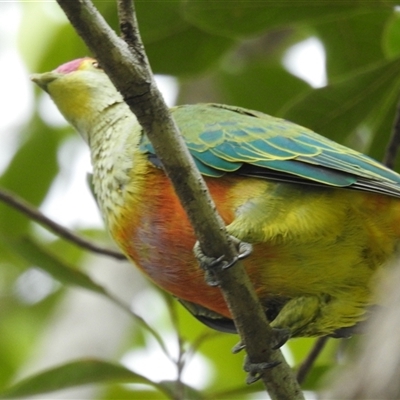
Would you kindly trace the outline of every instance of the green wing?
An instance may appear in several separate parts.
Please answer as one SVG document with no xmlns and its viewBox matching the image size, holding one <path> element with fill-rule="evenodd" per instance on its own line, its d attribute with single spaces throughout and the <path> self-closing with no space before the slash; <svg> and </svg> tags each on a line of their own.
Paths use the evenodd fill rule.
<svg viewBox="0 0 400 400">
<path fill-rule="evenodd" d="M 367 156 L 336 143 L 296 124 L 255 111 L 215 104 L 199 104 L 175 107 L 171 110 L 174 118 L 201 173 L 206 176 L 219 177 L 227 173 L 233 173 L 275 180 L 345 187 L 387 194 L 400 197 L 400 175 Z M 143 137 L 141 148 L 144 152 L 154 155 L 154 150 L 147 138 Z"/>
</svg>

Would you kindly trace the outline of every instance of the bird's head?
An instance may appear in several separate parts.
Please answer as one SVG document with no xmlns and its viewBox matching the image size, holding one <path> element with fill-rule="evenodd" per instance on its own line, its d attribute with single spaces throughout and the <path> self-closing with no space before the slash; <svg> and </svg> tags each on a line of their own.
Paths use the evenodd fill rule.
<svg viewBox="0 0 400 400">
<path fill-rule="evenodd" d="M 30 79 L 49 94 L 62 114 L 82 135 L 87 141 L 88 127 L 93 125 L 93 121 L 99 118 L 107 108 L 117 103 L 123 103 L 123 99 L 120 93 L 116 89 L 106 74 L 101 68 L 96 60 L 92 58 L 81 58 L 66 63 L 60 66 L 53 71 L 40 74 L 33 74 Z"/>
</svg>

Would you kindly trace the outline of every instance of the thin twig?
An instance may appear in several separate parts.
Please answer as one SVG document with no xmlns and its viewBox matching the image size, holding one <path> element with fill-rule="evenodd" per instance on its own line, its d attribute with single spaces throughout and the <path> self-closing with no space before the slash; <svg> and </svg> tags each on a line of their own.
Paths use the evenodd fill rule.
<svg viewBox="0 0 400 400">
<path fill-rule="evenodd" d="M 104 248 L 93 243 L 88 240 L 77 235 L 71 231 L 47 217 L 37 209 L 16 194 L 2 188 L 0 191 L 0 200 L 10 206 L 26 215 L 30 218 L 49 230 L 58 236 L 63 238 L 79 246 L 80 247 L 95 253 L 109 256 L 119 260 L 127 259 L 123 254 L 113 250 Z"/>
<path fill-rule="evenodd" d="M 388 168 L 394 169 L 395 162 L 400 145 L 400 102 L 399 102 L 396 109 L 396 114 L 392 130 L 392 134 L 386 149 L 383 162 Z"/>
<path fill-rule="evenodd" d="M 300 366 L 297 372 L 297 380 L 301 385 L 305 379 L 312 367 L 315 361 L 324 348 L 329 338 L 328 336 L 318 338 L 315 342 L 314 345 L 310 352 L 306 358 Z"/>
<path fill-rule="evenodd" d="M 133 0 L 117 0 L 118 16 L 119 21 L 120 25 L 122 39 L 127 43 L 131 51 L 137 52 L 138 41 L 137 40 L 138 36 L 136 16 L 134 8 Z"/>
</svg>

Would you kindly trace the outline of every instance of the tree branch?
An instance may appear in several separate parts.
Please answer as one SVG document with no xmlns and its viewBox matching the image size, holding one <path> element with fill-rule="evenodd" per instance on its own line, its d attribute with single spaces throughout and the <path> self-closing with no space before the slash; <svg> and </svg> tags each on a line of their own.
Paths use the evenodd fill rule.
<svg viewBox="0 0 400 400">
<path fill-rule="evenodd" d="M 383 162 L 384 166 L 385 165 L 389 168 L 394 169 L 395 165 L 395 162 L 399 148 L 400 144 L 400 101 L 397 106 L 395 119 L 392 130 L 392 134 L 389 142 L 387 146 Z"/>
<path fill-rule="evenodd" d="M 0 189 L 0 200 L 10 206 L 26 215 L 30 218 L 49 230 L 58 236 L 63 238 L 87 250 L 100 254 L 109 256 L 119 260 L 126 260 L 126 258 L 123 254 L 113 250 L 104 248 L 93 243 L 88 240 L 77 235 L 71 231 L 47 217 L 23 199 L 18 196 L 14 193 L 12 193 L 4 189 Z"/>
<path fill-rule="evenodd" d="M 140 52 L 144 54 L 144 49 L 142 43 L 138 42 L 138 38 L 140 38 L 140 34 L 138 28 L 134 6 L 132 0 L 117 0 L 118 10 L 118 17 L 120 25 L 121 34 L 123 39 L 128 45 L 132 52 L 137 53 L 137 49 L 140 45 Z"/>
<path fill-rule="evenodd" d="M 216 214 L 215 207 L 204 182 L 195 165 L 154 81 L 134 18 L 126 18 L 127 2 L 119 1 L 120 15 L 123 15 L 124 36 L 130 38 L 128 45 L 113 32 L 89 0 L 57 0 L 76 30 L 96 57 L 143 127 L 164 167 L 190 220 L 203 251 L 207 256 L 218 257 L 223 253 L 228 261 L 235 259 L 236 254 L 229 241 L 221 218 Z M 272 331 L 268 324 L 264 313 L 242 264 L 238 262 L 234 267 L 227 270 L 216 270 L 215 275 L 235 321 L 236 326 L 245 345 L 251 363 L 268 362 L 278 362 L 280 365 L 265 372 L 262 376 L 272 399 L 303 399 L 301 391 L 290 369 L 280 352 L 271 350 Z M 134 39 L 129 37 L 133 33 Z"/>
</svg>

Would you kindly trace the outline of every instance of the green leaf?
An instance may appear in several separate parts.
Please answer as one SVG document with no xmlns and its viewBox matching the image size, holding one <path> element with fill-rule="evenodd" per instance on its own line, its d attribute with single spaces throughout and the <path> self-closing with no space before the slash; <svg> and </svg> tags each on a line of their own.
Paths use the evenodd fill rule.
<svg viewBox="0 0 400 400">
<path fill-rule="evenodd" d="M 199 73 L 215 64 L 227 50 L 231 48 L 234 42 L 229 39 L 205 33 L 194 27 L 188 26 L 184 29 L 159 40 L 146 45 L 146 51 L 154 73 L 168 74 L 179 76 L 185 76 Z"/>
<path fill-rule="evenodd" d="M 394 14 L 392 10 L 368 10 L 365 12 L 353 15 L 345 15 L 334 20 L 314 25 L 317 32 L 325 47 L 327 72 L 329 80 L 333 79 L 357 69 L 364 69 L 374 63 L 380 62 L 385 59 L 382 47 L 382 35 L 389 17 Z"/>
<path fill-rule="evenodd" d="M 265 398 L 265 388 L 259 383 L 254 383 L 256 384 L 236 386 L 231 389 L 212 392 L 208 394 L 206 398 L 212 400 L 214 399 L 223 400 L 252 399 L 254 398 L 258 399 Z M 259 393 L 259 396 L 250 396 L 255 393 Z M 245 395 L 251 395 L 248 397 Z"/>
<path fill-rule="evenodd" d="M 20 42 L 24 56 L 30 67 L 37 72 L 49 71 L 68 61 L 89 55 L 90 53 L 83 41 L 75 31 L 58 5 L 53 2 L 46 2 L 26 1 L 21 3 L 23 12 L 23 21 L 19 32 Z M 105 1 L 94 1 L 96 7 L 114 30 L 119 28 L 115 2 Z M 35 42 L 35 46 L 31 45 Z"/>
<path fill-rule="evenodd" d="M 31 358 L 42 335 L 48 321 L 49 315 L 54 316 L 54 308 L 63 292 L 59 290 L 41 301 L 34 304 L 21 304 L 21 298 L 16 295 L 15 278 L 13 282 L 8 282 L 9 292 L 1 291 L 0 312 L 0 387 L 11 384 L 19 373 L 21 366 L 26 364 Z M 12 269 L 12 265 L 4 266 L 0 266 L 0 274 L 4 268 Z M 4 274 L 1 274 L 0 280 L 4 278 Z"/>
<path fill-rule="evenodd" d="M 113 382 L 128 383 L 138 383 L 150 385 L 162 391 L 168 391 L 163 385 L 153 382 L 145 377 L 130 370 L 120 365 L 93 359 L 75 361 L 47 370 L 27 378 L 17 383 L 11 387 L 0 393 L 0 398 L 6 399 L 9 398 L 16 398 L 26 396 L 31 396 L 87 384 Z"/>
<path fill-rule="evenodd" d="M 397 12 L 393 13 L 390 19 L 387 24 L 386 28 L 383 35 L 383 42 L 382 46 L 386 56 L 389 58 L 394 58 L 400 56 L 400 14 L 397 10 Z"/>
<path fill-rule="evenodd" d="M 195 389 L 191 387 L 180 382 L 178 386 L 176 381 L 163 381 L 159 383 L 163 386 L 164 390 L 168 390 L 172 395 L 172 399 L 181 398 L 187 400 L 203 400 L 204 398 L 203 394 Z"/>
<path fill-rule="evenodd" d="M 83 41 L 74 30 L 70 24 L 66 24 L 60 26 L 54 30 L 46 48 L 44 51 L 44 56 L 41 58 L 37 68 L 39 72 L 50 71 L 71 60 L 91 55 Z M 62 49 L 60 52 L 60 43 L 62 43 Z"/>
<path fill-rule="evenodd" d="M 15 253 L 22 257 L 30 263 L 46 271 L 56 279 L 65 284 L 76 286 L 92 291 L 105 296 L 110 300 L 130 314 L 142 328 L 146 329 L 156 340 L 165 354 L 170 355 L 162 338 L 143 318 L 136 314 L 126 305 L 117 298 L 107 292 L 107 290 L 93 281 L 89 276 L 78 270 L 70 266 L 66 263 L 45 250 L 31 239 L 27 237 L 13 240 L 4 240 L 14 249 Z"/>
<path fill-rule="evenodd" d="M 16 253 L 32 264 L 46 271 L 56 279 L 63 283 L 80 287 L 108 296 L 104 288 L 92 281 L 91 278 L 82 272 L 70 266 L 66 263 L 55 256 L 48 252 L 30 238 L 26 237 L 7 241 L 12 246 Z"/>
<path fill-rule="evenodd" d="M 141 36 L 145 45 L 155 41 L 164 39 L 164 38 L 182 31 L 187 28 L 189 24 L 181 16 L 181 0 L 157 1 L 152 2 L 150 7 L 148 0 L 135 0 L 135 6 L 136 12 L 140 27 Z"/>
<path fill-rule="evenodd" d="M 29 125 L 20 136 L 26 140 L 18 150 L 8 167 L 0 179 L 0 185 L 7 188 L 16 193 L 34 205 L 39 205 L 46 195 L 49 188 L 58 170 L 57 155 L 57 147 L 60 145 L 62 137 L 59 131 L 55 131 L 48 128 L 38 118 L 34 118 Z M 20 213 L 1 203 L 0 206 L 0 230 L 8 236 L 17 236 L 27 230 L 30 222 L 28 218 Z"/>
<path fill-rule="evenodd" d="M 399 98 L 399 92 L 397 87 L 393 87 L 392 93 L 389 92 L 384 100 L 368 117 L 367 126 L 373 127 L 374 135 L 368 148 L 368 154 L 377 160 L 382 162 L 391 136 L 395 117 L 397 110 Z M 395 168 L 396 171 L 400 171 L 400 160 L 398 156 Z"/>
<path fill-rule="evenodd" d="M 169 397 L 159 391 L 154 390 L 150 390 L 147 388 L 141 390 L 135 387 L 133 389 L 131 386 L 118 384 L 110 384 L 112 385 L 107 385 L 106 392 L 101 396 L 101 400 L 130 400 L 134 399 L 147 400 L 162 400 L 169 399 Z"/>
<path fill-rule="evenodd" d="M 310 92 L 297 98 L 281 110 L 280 115 L 292 121 L 309 128 L 321 134 L 342 143 L 359 126 L 368 119 L 369 114 L 373 112 L 376 108 L 391 107 L 393 91 L 398 92 L 400 88 L 400 60 L 396 59 L 347 78 L 322 88 Z"/>
<path fill-rule="evenodd" d="M 200 1 L 194 0 L 185 0 L 183 4 L 184 15 L 191 23 L 208 32 L 229 37 L 240 37 L 258 34 L 264 31 L 283 25 L 291 25 L 306 22 L 313 22 L 336 18 L 341 15 L 348 15 L 373 10 L 392 10 L 397 1 L 361 0 L 354 0 L 350 2 L 339 2 L 335 0 L 307 0 L 299 2 L 291 1 L 262 0 L 258 1 L 237 0 L 232 2 L 226 1 L 204 0 Z"/>
<path fill-rule="evenodd" d="M 225 71 L 220 74 L 222 91 L 226 98 L 229 104 L 233 104 L 247 108 L 258 110 L 274 115 L 292 98 L 306 91 L 310 88 L 308 84 L 286 71 L 281 65 L 259 62 L 251 63 L 237 72 L 231 72 Z"/>
</svg>

